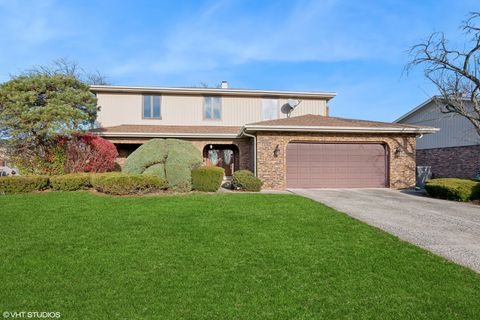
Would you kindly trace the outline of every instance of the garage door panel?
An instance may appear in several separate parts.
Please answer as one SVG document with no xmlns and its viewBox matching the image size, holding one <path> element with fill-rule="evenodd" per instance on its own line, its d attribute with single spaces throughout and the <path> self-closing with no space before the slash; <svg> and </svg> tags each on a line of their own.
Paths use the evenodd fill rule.
<svg viewBox="0 0 480 320">
<path fill-rule="evenodd" d="M 378 144 L 323 143 L 290 143 L 287 147 L 286 161 L 287 165 L 287 187 L 294 188 L 363 187 L 385 187 L 386 183 L 386 151 L 384 145 Z"/>
<path fill-rule="evenodd" d="M 287 153 L 286 160 L 288 162 L 296 161 L 298 158 L 297 154 L 293 154 L 293 152 L 289 153 Z"/>
<path fill-rule="evenodd" d="M 309 157 L 309 160 L 312 162 L 332 162 L 336 161 L 338 157 L 334 155 L 313 155 Z"/>
</svg>

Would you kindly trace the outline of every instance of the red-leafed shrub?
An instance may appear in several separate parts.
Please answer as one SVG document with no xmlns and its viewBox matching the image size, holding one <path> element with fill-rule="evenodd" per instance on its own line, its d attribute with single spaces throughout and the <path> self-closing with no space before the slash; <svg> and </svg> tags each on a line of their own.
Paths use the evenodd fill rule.
<svg viewBox="0 0 480 320">
<path fill-rule="evenodd" d="M 116 147 L 110 142 L 98 136 L 89 134 L 84 134 L 80 135 L 76 135 L 66 141 L 67 147 L 67 157 L 65 165 L 65 172 L 69 173 L 82 172 L 105 172 L 113 170 L 115 166 L 115 160 L 118 155 Z"/>
</svg>

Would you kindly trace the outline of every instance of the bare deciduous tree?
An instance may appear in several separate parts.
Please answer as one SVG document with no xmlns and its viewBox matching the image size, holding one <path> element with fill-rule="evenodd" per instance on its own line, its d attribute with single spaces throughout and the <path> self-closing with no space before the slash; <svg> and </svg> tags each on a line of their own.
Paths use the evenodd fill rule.
<svg viewBox="0 0 480 320">
<path fill-rule="evenodd" d="M 441 112 L 458 114 L 469 120 L 475 127 L 478 134 L 480 135 L 480 82 L 479 74 L 480 60 L 480 12 L 471 12 L 466 20 L 462 23 L 461 27 L 463 31 L 468 38 L 464 49 L 458 50 L 451 48 L 449 43 L 442 32 L 433 33 L 423 42 L 414 46 L 410 50 L 413 59 L 406 65 L 406 72 L 417 66 L 423 67 L 425 77 L 433 83 L 440 94 L 435 98 L 438 104 L 444 106 Z"/>
<path fill-rule="evenodd" d="M 106 76 L 102 74 L 97 70 L 93 72 L 88 72 L 84 69 L 74 60 L 66 58 L 61 58 L 53 60 L 49 65 L 38 65 L 31 68 L 24 73 L 28 75 L 32 75 L 41 74 L 50 76 L 57 75 L 63 75 L 72 76 L 81 81 L 87 84 L 92 85 L 104 85 L 108 84 L 106 80 Z"/>
</svg>

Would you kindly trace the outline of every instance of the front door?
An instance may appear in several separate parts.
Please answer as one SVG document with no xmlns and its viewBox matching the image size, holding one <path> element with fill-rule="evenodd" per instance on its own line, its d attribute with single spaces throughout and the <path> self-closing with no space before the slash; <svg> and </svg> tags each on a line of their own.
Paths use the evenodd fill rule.
<svg viewBox="0 0 480 320">
<path fill-rule="evenodd" d="M 207 165 L 213 165 L 218 166 L 224 168 L 226 177 L 232 176 L 234 169 L 234 154 L 233 150 L 227 149 L 221 149 L 223 150 L 215 149 L 209 149 L 207 155 Z"/>
</svg>

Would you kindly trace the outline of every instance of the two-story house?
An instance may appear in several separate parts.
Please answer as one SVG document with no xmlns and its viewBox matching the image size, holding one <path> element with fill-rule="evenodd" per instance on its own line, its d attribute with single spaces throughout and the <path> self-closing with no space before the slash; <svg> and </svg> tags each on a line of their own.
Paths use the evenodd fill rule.
<svg viewBox="0 0 480 320">
<path fill-rule="evenodd" d="M 90 88 L 97 96 L 99 108 L 97 133 L 115 144 L 120 154 L 119 163 L 144 142 L 153 138 L 176 138 L 190 141 L 202 152 L 205 163 L 224 167 L 227 176 L 240 169 L 249 169 L 264 181 L 264 189 L 347 187 L 378 187 L 407 188 L 415 185 L 415 141 L 417 135 L 435 132 L 434 128 L 398 124 L 328 117 L 328 103 L 336 94 L 327 92 L 273 91 L 241 89 L 232 89 L 223 81 L 221 88 L 186 88 L 107 86 L 94 85 Z"/>
<path fill-rule="evenodd" d="M 461 115 L 454 113 L 446 113 L 443 102 L 440 97 L 432 97 L 399 118 L 395 122 L 403 124 L 425 126 L 433 126 L 439 128 L 439 132 L 432 135 L 425 136 L 417 140 L 417 166 L 430 166 L 434 178 L 447 177 L 470 178 L 477 176 L 480 172 L 480 136 L 471 122 Z"/>
</svg>

